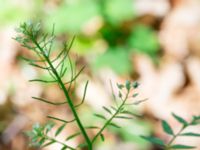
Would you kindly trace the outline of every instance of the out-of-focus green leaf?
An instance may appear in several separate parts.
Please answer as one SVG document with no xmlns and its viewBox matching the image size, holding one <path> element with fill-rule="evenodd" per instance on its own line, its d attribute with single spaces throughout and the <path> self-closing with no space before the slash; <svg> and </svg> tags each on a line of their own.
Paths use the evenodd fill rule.
<svg viewBox="0 0 200 150">
<path fill-rule="evenodd" d="M 130 47 L 134 50 L 132 51 L 136 52 L 145 53 L 150 55 L 154 55 L 158 52 L 159 48 L 159 44 L 157 36 L 155 32 L 150 27 L 142 25 L 137 25 L 139 26 L 134 27 L 128 42 L 129 42 Z"/>
<path fill-rule="evenodd" d="M 151 128 L 152 128 L 149 122 L 145 122 L 137 120 L 138 119 L 135 119 L 131 120 L 127 120 L 121 128 L 112 128 L 108 129 L 110 130 L 118 135 L 123 140 L 121 141 L 135 143 L 137 145 L 138 149 L 143 150 L 147 150 L 149 146 L 150 148 L 150 143 L 149 143 L 145 141 L 141 138 L 140 139 L 140 135 L 144 135 L 145 134 L 149 136 L 151 133 Z M 136 112 L 130 112 L 133 113 L 138 113 Z M 125 127 L 125 128 L 123 127 L 124 125 Z"/>
<path fill-rule="evenodd" d="M 31 9 L 32 9 L 31 5 L 27 6 L 25 4 L 23 5 L 16 3 L 12 2 L 12 0 L 0 0 L 1 5 L 0 6 L 0 26 L 3 25 L 7 24 L 8 23 L 15 22 L 19 23 L 24 21 L 25 19 L 30 18 L 31 14 Z"/>
<path fill-rule="evenodd" d="M 107 18 L 106 18 L 108 22 L 109 22 L 115 25 L 118 24 L 122 23 L 124 21 L 129 20 L 133 18 L 134 18 L 134 6 L 133 8 L 134 4 L 134 0 L 105 0 L 105 6 L 104 11 Z"/>
<path fill-rule="evenodd" d="M 59 7 L 48 15 L 47 14 L 45 22 L 48 30 L 51 30 L 51 27 L 52 23 L 56 23 L 56 32 L 59 33 L 67 32 L 72 33 L 76 33 L 82 30 L 80 29 L 92 18 L 98 15 L 98 5 L 94 2 L 96 1 L 83 0 L 85 1 L 74 1 L 76 2 L 66 4 L 64 3 Z"/>
<path fill-rule="evenodd" d="M 121 74 L 125 74 L 130 73 L 132 67 L 129 59 L 129 55 L 126 49 L 120 48 L 116 48 L 112 49 L 108 49 L 107 52 L 100 56 L 96 58 L 96 59 L 94 63 L 94 69 L 104 68 L 109 67 L 115 71 L 116 73 Z"/>
</svg>

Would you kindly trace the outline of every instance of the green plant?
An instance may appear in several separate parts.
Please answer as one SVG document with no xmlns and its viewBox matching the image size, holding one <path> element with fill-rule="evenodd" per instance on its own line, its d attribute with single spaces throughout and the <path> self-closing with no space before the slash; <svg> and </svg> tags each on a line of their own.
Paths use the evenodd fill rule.
<svg viewBox="0 0 200 150">
<path fill-rule="evenodd" d="M 80 71 L 75 74 L 75 72 L 72 61 L 69 54 L 72 45 L 74 40 L 68 45 L 64 42 L 63 50 L 59 52 L 56 56 L 51 53 L 53 53 L 52 49 L 55 38 L 54 33 L 54 27 L 51 34 L 44 34 L 39 23 L 35 24 L 30 22 L 21 24 L 17 31 L 20 34 L 14 39 L 17 41 L 24 47 L 30 50 L 34 54 L 33 57 L 35 58 L 24 58 L 29 64 L 45 71 L 50 75 L 52 79 L 48 80 L 38 79 L 33 79 L 29 81 L 33 82 L 37 82 L 53 84 L 57 84 L 63 92 L 65 96 L 65 100 L 60 102 L 53 102 L 49 100 L 43 98 L 37 97 L 33 97 L 34 99 L 39 101 L 44 102 L 50 105 L 68 105 L 73 115 L 74 119 L 70 120 L 65 120 L 52 116 L 48 116 L 48 118 L 58 121 L 62 122 L 62 124 L 56 131 L 55 136 L 51 136 L 47 133 L 54 127 L 55 123 L 49 122 L 45 125 L 35 124 L 31 132 L 30 130 L 27 134 L 31 139 L 31 144 L 42 147 L 48 146 L 54 143 L 58 143 L 62 145 L 62 150 L 69 149 L 74 150 L 78 148 L 86 147 L 88 150 L 92 150 L 95 143 L 99 137 L 104 141 L 104 137 L 103 133 L 106 128 L 110 126 L 117 128 L 121 127 L 114 120 L 121 119 L 131 119 L 137 115 L 128 110 L 131 105 L 137 105 L 145 100 L 133 101 L 132 102 L 132 98 L 135 98 L 138 94 L 133 91 L 140 85 L 136 82 L 130 83 L 132 82 L 128 81 L 124 84 L 117 84 L 119 92 L 118 96 L 113 93 L 114 102 L 115 102 L 113 106 L 107 107 L 103 106 L 104 114 L 93 114 L 99 119 L 103 120 L 102 126 L 85 126 L 82 122 L 78 113 L 77 108 L 81 106 L 84 103 L 88 84 L 88 81 L 86 82 L 84 90 L 84 94 L 82 100 L 79 104 L 75 104 L 70 94 L 73 92 L 71 87 L 84 69 L 84 67 L 80 69 Z M 77 136 L 82 136 L 86 142 L 78 144 L 75 148 L 69 145 L 56 139 L 56 136 L 60 134 L 66 126 L 74 121 L 79 129 L 79 131 L 67 137 L 66 140 L 71 140 Z M 87 131 L 88 129 L 93 130 L 93 129 L 98 130 L 93 137 L 90 137 Z M 68 72 L 71 77 L 68 81 L 65 81 L 68 68 L 66 65 L 67 61 L 69 64 L 69 72 Z"/>
<path fill-rule="evenodd" d="M 178 132 L 176 133 L 174 133 L 174 132 L 169 124 L 164 120 L 162 120 L 162 127 L 165 133 L 171 136 L 171 139 L 167 142 L 165 143 L 162 139 L 153 137 L 142 136 L 142 138 L 150 142 L 159 146 L 165 150 L 178 149 L 191 149 L 195 148 L 194 146 L 190 146 L 182 144 L 174 144 L 174 141 L 179 137 L 183 136 L 200 137 L 200 133 L 186 132 L 184 132 L 185 129 L 191 126 L 198 125 L 200 124 L 200 116 L 193 116 L 192 120 L 189 122 L 186 121 L 186 120 L 179 116 L 173 113 L 172 114 L 172 115 L 182 126 Z"/>
</svg>

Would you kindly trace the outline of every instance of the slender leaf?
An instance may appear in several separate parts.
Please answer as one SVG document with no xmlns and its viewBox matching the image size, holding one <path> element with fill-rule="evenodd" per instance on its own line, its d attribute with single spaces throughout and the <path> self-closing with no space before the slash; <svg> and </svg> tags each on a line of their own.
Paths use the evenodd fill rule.
<svg viewBox="0 0 200 150">
<path fill-rule="evenodd" d="M 84 89 L 84 93 L 82 98 L 81 103 L 80 103 L 74 107 L 78 107 L 84 103 L 86 95 L 88 85 L 89 81 L 87 81 Z"/>
<path fill-rule="evenodd" d="M 36 79 L 31 79 L 33 80 L 29 80 L 29 82 L 37 82 L 50 83 L 54 83 L 58 81 L 56 80 L 51 80 L 47 81 L 49 80 Z"/>
<path fill-rule="evenodd" d="M 138 88 L 139 84 L 136 80 L 135 83 L 134 81 L 132 85 L 133 87 L 134 88 Z"/>
<path fill-rule="evenodd" d="M 131 85 L 130 81 L 127 80 L 125 84 L 127 90 L 130 90 L 131 86 Z"/>
<path fill-rule="evenodd" d="M 112 106 L 111 107 L 114 111 L 118 111 L 116 110 L 118 109 Z"/>
<path fill-rule="evenodd" d="M 118 84 L 117 82 L 117 87 L 120 89 L 124 88 L 124 85 L 122 84 Z"/>
<path fill-rule="evenodd" d="M 64 84 L 68 84 L 71 83 L 77 79 L 75 78 L 79 78 L 78 77 L 84 69 L 85 67 L 84 65 L 77 74 L 69 81 L 64 83 Z"/>
<path fill-rule="evenodd" d="M 99 127 L 97 126 L 86 126 L 85 129 L 99 129 Z"/>
<path fill-rule="evenodd" d="M 140 94 L 136 93 L 131 96 L 134 98 L 138 96 Z"/>
<path fill-rule="evenodd" d="M 67 137 L 66 140 L 67 141 L 81 134 L 82 133 L 78 132 L 76 133 L 75 133 Z"/>
<path fill-rule="evenodd" d="M 164 141 L 158 138 L 152 137 L 141 136 L 142 138 L 154 144 L 160 145 L 161 146 L 165 146 L 165 145 Z"/>
<path fill-rule="evenodd" d="M 64 124 L 60 126 L 56 131 L 55 136 L 57 136 L 62 132 L 66 125 L 67 124 Z"/>
<path fill-rule="evenodd" d="M 135 105 L 139 105 L 139 104 L 144 102 L 148 100 L 149 99 L 142 99 L 144 100 L 139 100 L 134 102 L 133 104 Z"/>
<path fill-rule="evenodd" d="M 119 90 L 118 95 L 119 96 L 117 97 L 122 98 L 122 94 Z"/>
<path fill-rule="evenodd" d="M 44 137 L 40 139 L 39 144 L 42 145 L 43 145 L 46 140 L 46 138 Z"/>
<path fill-rule="evenodd" d="M 51 121 L 50 121 L 45 125 L 46 133 L 47 134 L 55 125 L 55 123 Z"/>
<path fill-rule="evenodd" d="M 104 141 L 105 141 L 105 138 L 103 134 L 100 134 L 101 140 Z"/>
<path fill-rule="evenodd" d="M 121 119 L 134 119 L 132 117 L 124 116 L 117 116 L 114 118 Z"/>
<path fill-rule="evenodd" d="M 61 150 L 67 150 L 68 147 L 65 145 L 64 145 Z"/>
<path fill-rule="evenodd" d="M 183 133 L 179 135 L 182 136 L 187 136 L 200 137 L 200 134 L 199 133 L 195 133 L 189 132 L 187 133 Z"/>
<path fill-rule="evenodd" d="M 87 146 L 87 143 L 82 143 L 78 145 L 77 148 L 83 148 Z"/>
<path fill-rule="evenodd" d="M 165 132 L 170 135 L 174 135 L 173 131 L 169 124 L 164 120 L 162 120 L 162 127 Z"/>
<path fill-rule="evenodd" d="M 188 125 L 187 121 L 185 120 L 181 117 L 173 113 L 172 112 L 172 116 L 179 122 L 185 126 Z"/>
<path fill-rule="evenodd" d="M 51 141 L 47 143 L 42 146 L 43 148 L 53 144 L 57 142 L 55 140 L 51 140 Z"/>
<path fill-rule="evenodd" d="M 44 98 L 32 97 L 34 99 L 47 103 L 53 105 L 62 105 L 68 103 L 67 101 L 61 102 L 52 102 L 45 99 Z"/>
<path fill-rule="evenodd" d="M 103 105 L 103 109 L 107 112 L 112 115 L 112 113 L 110 109 L 104 106 Z"/>
<path fill-rule="evenodd" d="M 195 147 L 194 146 L 182 145 L 176 144 L 178 145 L 174 145 L 169 148 L 176 149 L 194 149 Z"/>
<path fill-rule="evenodd" d="M 56 117 L 50 116 L 46 116 L 51 119 L 52 119 L 66 123 L 70 123 L 75 121 L 75 119 L 67 121 Z"/>
<path fill-rule="evenodd" d="M 116 128 L 122 128 L 114 123 L 109 123 L 109 126 L 112 126 Z"/>
<path fill-rule="evenodd" d="M 124 111 L 121 112 L 121 113 L 129 115 L 136 117 L 143 117 L 141 115 L 137 114 L 134 113 L 126 110 Z"/>
<path fill-rule="evenodd" d="M 102 115 L 98 114 L 94 114 L 95 116 L 101 119 L 106 120 L 106 117 Z"/>
<path fill-rule="evenodd" d="M 29 65 L 42 69 L 43 69 L 47 70 L 52 68 L 48 67 L 44 67 L 31 62 L 30 64 L 29 62 Z"/>
</svg>

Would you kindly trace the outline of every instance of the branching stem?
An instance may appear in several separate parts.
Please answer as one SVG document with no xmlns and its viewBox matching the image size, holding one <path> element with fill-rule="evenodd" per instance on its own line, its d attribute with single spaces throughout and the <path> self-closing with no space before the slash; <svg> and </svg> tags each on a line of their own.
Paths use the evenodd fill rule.
<svg viewBox="0 0 200 150">
<path fill-rule="evenodd" d="M 75 108 L 73 103 L 65 86 L 57 71 L 54 67 L 47 55 L 46 55 L 44 51 L 37 41 L 31 36 L 31 38 L 32 42 L 36 45 L 39 50 L 40 51 L 47 62 L 56 78 L 56 81 L 57 79 L 59 85 L 62 89 L 72 112 L 80 130 L 86 141 L 88 146 L 88 150 L 92 150 L 92 144 L 88 135 L 84 128 L 78 115 Z"/>
</svg>

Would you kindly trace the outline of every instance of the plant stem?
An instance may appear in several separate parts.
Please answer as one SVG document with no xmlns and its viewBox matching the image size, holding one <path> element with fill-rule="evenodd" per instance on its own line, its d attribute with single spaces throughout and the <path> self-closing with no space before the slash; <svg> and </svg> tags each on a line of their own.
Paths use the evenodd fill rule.
<svg viewBox="0 0 200 150">
<path fill-rule="evenodd" d="M 106 122 L 96 135 L 94 137 L 92 140 L 92 144 L 95 142 L 99 135 L 101 135 L 105 128 L 110 124 L 113 119 L 114 117 L 115 119 L 115 117 L 119 112 L 124 105 L 128 97 L 129 91 L 128 91 L 125 98 L 124 99 L 122 103 L 118 108 L 116 112 L 114 113 L 110 119 L 106 121 Z"/>
<path fill-rule="evenodd" d="M 177 133 L 178 134 L 175 134 L 171 140 L 167 143 L 165 150 L 170 150 L 171 145 L 174 141 L 180 134 L 187 126 L 183 126 Z"/>
<path fill-rule="evenodd" d="M 43 55 L 43 56 L 46 60 L 52 71 L 56 78 L 58 82 L 58 83 L 62 89 L 66 98 L 67 101 L 74 116 L 79 128 L 80 128 L 80 130 L 86 141 L 88 146 L 88 150 L 92 150 L 92 144 L 88 135 L 84 128 L 78 115 L 76 111 L 72 101 L 66 88 L 61 78 L 60 78 L 58 73 L 56 69 L 55 69 L 47 55 L 46 55 L 44 51 L 40 46 L 38 42 L 32 37 L 31 39 L 33 42 L 37 47 Z"/>
<path fill-rule="evenodd" d="M 76 150 L 76 149 L 70 146 L 65 144 L 65 143 L 59 141 L 46 135 L 44 137 L 52 141 L 56 141 L 55 142 L 67 147 L 68 148 L 71 150 Z"/>
</svg>

